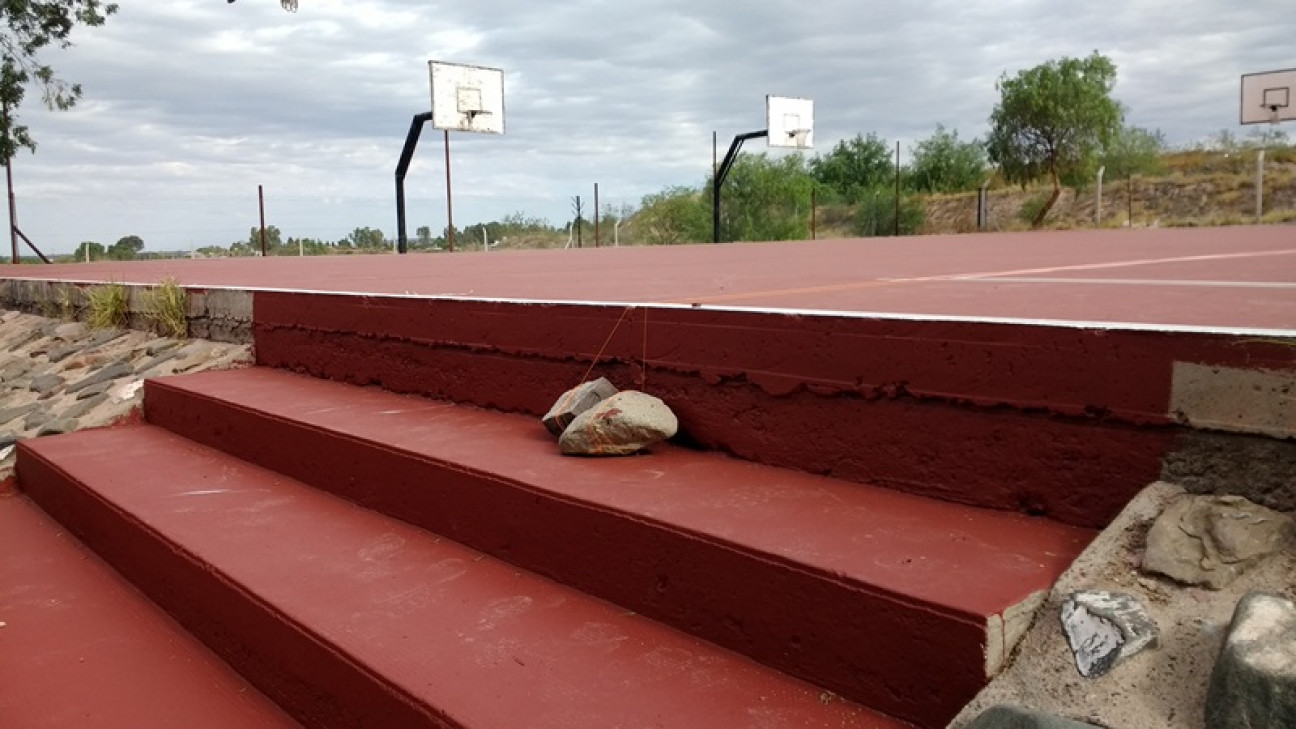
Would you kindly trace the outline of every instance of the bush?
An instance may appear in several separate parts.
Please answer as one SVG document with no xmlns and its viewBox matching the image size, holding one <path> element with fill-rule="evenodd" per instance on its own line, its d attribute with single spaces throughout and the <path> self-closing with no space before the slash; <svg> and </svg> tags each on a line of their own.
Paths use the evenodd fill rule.
<svg viewBox="0 0 1296 729">
<path fill-rule="evenodd" d="M 856 215 L 856 232 L 864 237 L 894 235 L 896 230 L 896 202 L 894 189 L 875 188 L 860 192 Z M 913 195 L 902 192 L 899 209 L 899 234 L 904 235 L 913 235 L 919 233 L 925 221 L 925 210 L 920 199 Z"/>
</svg>

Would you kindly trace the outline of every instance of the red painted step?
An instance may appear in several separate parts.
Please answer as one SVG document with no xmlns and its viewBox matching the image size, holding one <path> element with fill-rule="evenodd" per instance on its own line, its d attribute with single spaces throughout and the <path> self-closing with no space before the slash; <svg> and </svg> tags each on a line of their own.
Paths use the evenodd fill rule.
<svg viewBox="0 0 1296 729">
<path fill-rule="evenodd" d="M 148 425 L 95 430 L 21 443 L 17 474 L 22 488 L 279 703 L 309 726 L 442 727 L 586 727 L 617 726 L 723 727 L 798 726 L 896 728 L 904 725 L 743 658 L 457 544 Z"/>
<path fill-rule="evenodd" d="M 942 725 L 981 687 L 1003 653 L 1002 618 L 1039 590 L 1045 590 L 1091 538 L 1093 532 L 1009 513 L 987 511 L 664 445 L 649 456 L 606 460 L 564 458 L 539 423 L 531 418 L 332 383 L 267 368 L 151 380 L 146 387 L 146 416 L 150 422 L 635 610 L 875 708 L 927 726 Z"/>
<path fill-rule="evenodd" d="M 300 726 L 148 600 L 24 496 L 0 496 L 0 676 L 0 725 L 22 729 L 182 727 L 194 729 L 281 729 Z"/>
</svg>

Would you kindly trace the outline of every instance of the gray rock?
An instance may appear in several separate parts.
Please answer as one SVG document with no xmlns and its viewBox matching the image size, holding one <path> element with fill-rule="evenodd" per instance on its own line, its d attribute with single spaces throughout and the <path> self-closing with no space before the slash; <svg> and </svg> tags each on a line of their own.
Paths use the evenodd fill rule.
<svg viewBox="0 0 1296 729">
<path fill-rule="evenodd" d="M 66 387 L 65 392 L 73 393 L 96 384 L 127 376 L 134 374 L 134 370 L 127 362 L 117 362 L 97 370 L 81 380 Z"/>
<path fill-rule="evenodd" d="M 141 374 L 149 373 L 160 365 L 176 357 L 180 353 L 176 347 L 171 349 L 161 351 L 145 362 L 137 368 L 137 372 Z"/>
<path fill-rule="evenodd" d="M 0 409 L 0 426 L 21 417 L 25 416 L 40 407 L 40 403 L 29 403 L 25 405 Z"/>
<path fill-rule="evenodd" d="M 1137 599 L 1130 594 L 1099 591 L 1084 591 L 1070 594 L 1061 609 L 1061 622 L 1080 674 L 1087 678 L 1095 678 L 1108 672 L 1116 665 L 1148 647 L 1155 647 L 1158 634 L 1157 626 Z"/>
<path fill-rule="evenodd" d="M 1206 727 L 1236 727 L 1242 729 L 1296 726 L 1296 606 L 1290 601 L 1276 596 L 1253 592 L 1243 597 L 1237 605 L 1222 648 L 1211 675 L 1205 709 Z"/>
<path fill-rule="evenodd" d="M 61 376 L 50 374 L 45 374 L 33 378 L 29 384 L 28 389 L 42 395 L 49 394 L 64 384 L 65 380 Z"/>
<path fill-rule="evenodd" d="M 168 339 L 156 339 L 149 343 L 145 350 L 148 356 L 155 357 L 167 352 L 173 352 L 182 344 L 182 340 Z"/>
<path fill-rule="evenodd" d="M 82 345 L 75 343 L 67 343 L 50 348 L 46 353 L 48 360 L 52 363 L 57 363 L 82 350 Z"/>
<path fill-rule="evenodd" d="M 1143 571 L 1158 573 L 1187 584 L 1200 584 L 1213 589 L 1221 589 L 1229 584 L 1247 569 L 1266 557 L 1281 550 L 1296 537 L 1296 523 L 1289 516 L 1256 504 L 1239 496 L 1187 496 L 1171 505 L 1156 519 L 1147 537 L 1147 548 L 1142 563 Z"/>
<path fill-rule="evenodd" d="M 580 414 L 563 432 L 559 440 L 561 452 L 568 455 L 628 455 L 665 440 L 678 432 L 678 420 L 668 406 L 658 398 L 638 391 L 621 391 Z"/>
<path fill-rule="evenodd" d="M 15 434 L 6 433 L 4 434 L 0 434 L 0 448 L 6 448 L 19 442 L 21 438 Z"/>
<path fill-rule="evenodd" d="M 36 433 L 36 437 L 69 433 L 78 429 L 78 422 L 74 419 L 62 418 L 45 423 Z"/>
<path fill-rule="evenodd" d="M 84 400 L 105 393 L 113 387 L 116 383 L 110 380 L 106 380 L 88 386 L 80 390 L 76 394 L 76 400 Z"/>
<path fill-rule="evenodd" d="M 600 377 L 596 380 L 583 383 L 563 394 L 543 417 L 541 423 L 557 438 L 577 416 L 606 399 L 617 393 L 618 389 L 605 378 Z"/>
<path fill-rule="evenodd" d="M 80 322 L 68 322 L 59 325 L 53 329 L 52 334 L 55 338 L 64 341 L 71 341 L 79 339 L 87 334 L 87 328 L 85 324 Z"/>
<path fill-rule="evenodd" d="M 0 381 L 11 382 L 21 377 L 31 371 L 33 364 L 30 359 L 14 360 L 6 365 L 0 371 Z"/>
<path fill-rule="evenodd" d="M 99 393 L 91 397 L 83 399 L 79 397 L 77 401 L 69 407 L 63 410 L 59 415 L 60 419 L 79 419 L 101 404 L 109 400 L 109 395 L 106 393 Z"/>
<path fill-rule="evenodd" d="M 127 331 L 120 329 L 113 328 L 109 329 L 101 329 L 94 332 L 83 344 L 84 349 L 91 349 L 107 343 L 124 335 Z"/>
<path fill-rule="evenodd" d="M 41 404 L 39 408 L 34 410 L 24 419 L 23 424 L 25 430 L 31 430 L 40 427 L 50 420 L 52 416 L 51 411 L 48 404 Z"/>
<path fill-rule="evenodd" d="M 1041 712 L 1013 706 L 994 706 L 980 714 L 973 722 L 967 725 L 966 729 L 1088 729 L 1097 725 L 1072 720 Z"/>
</svg>

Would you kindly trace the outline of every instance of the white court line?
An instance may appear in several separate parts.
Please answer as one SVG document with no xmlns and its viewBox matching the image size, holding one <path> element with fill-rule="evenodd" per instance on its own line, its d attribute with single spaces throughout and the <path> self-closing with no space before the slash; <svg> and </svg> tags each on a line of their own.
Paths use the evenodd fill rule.
<svg viewBox="0 0 1296 729">
<path fill-rule="evenodd" d="M 1296 248 L 1270 251 L 1248 251 L 1219 254 L 1211 254 L 1150 259 L 1140 259 L 1102 263 L 1069 265 L 1031 269 L 963 274 L 907 279 L 890 279 L 897 281 L 955 280 L 975 279 L 991 277 L 1054 273 L 1068 271 L 1094 270 L 1171 263 L 1211 261 L 1286 255 L 1296 254 Z"/>
<path fill-rule="evenodd" d="M 1148 286 L 1170 286 L 1281 289 L 1296 289 L 1296 282 L 1242 281 L 1182 280 L 1142 279 L 1084 278 L 1041 277 L 987 277 L 960 279 L 960 282 L 975 283 L 997 283 L 1002 282 L 1017 283 L 1066 284 L 1092 284 Z"/>
</svg>

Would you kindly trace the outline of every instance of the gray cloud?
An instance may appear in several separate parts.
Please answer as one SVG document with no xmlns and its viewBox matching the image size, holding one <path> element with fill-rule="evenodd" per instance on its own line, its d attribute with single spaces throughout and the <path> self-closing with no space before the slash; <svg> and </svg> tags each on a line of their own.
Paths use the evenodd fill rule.
<svg viewBox="0 0 1296 729">
<path fill-rule="evenodd" d="M 265 185 L 270 219 L 287 234 L 337 238 L 359 225 L 393 229 L 392 173 L 410 118 L 430 105 L 426 61 L 432 59 L 496 66 L 506 70 L 507 135 L 499 137 L 452 135 L 457 220 L 461 225 L 519 210 L 557 220 L 567 217 L 570 195 L 590 196 L 597 181 L 607 203 L 629 203 L 670 184 L 698 184 L 710 168 L 713 129 L 725 147 L 732 134 L 764 127 L 764 94 L 808 96 L 816 101 L 816 142 L 821 151 L 858 132 L 874 132 L 907 148 L 941 123 L 968 138 L 984 133 L 998 77 L 1049 59 L 1098 51 L 1112 56 L 1121 71 L 1116 91 L 1136 124 L 1163 129 L 1172 143 L 1183 144 L 1236 124 L 1239 74 L 1288 66 L 1295 21 L 1285 0 L 1259 0 L 1243 5 L 1215 0 L 1106 0 L 1066 5 L 1041 0 L 881 2 L 612 2 L 585 0 L 564 3 L 301 0 L 300 13 L 284 13 L 273 0 L 170 0 L 164 3 L 129 3 L 101 29 L 78 29 L 75 48 L 47 56 L 66 78 L 83 84 L 86 99 L 73 112 L 54 114 L 29 103 L 20 111 L 41 147 L 15 160 L 21 226 L 39 245 L 64 252 L 86 238 L 107 242 L 135 232 L 154 250 L 231 242 L 256 222 L 256 185 Z M 407 182 L 412 224 L 444 225 L 441 135 L 428 128 Z"/>
</svg>

